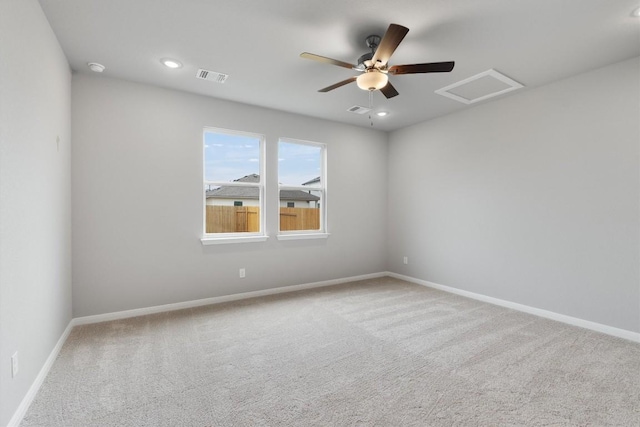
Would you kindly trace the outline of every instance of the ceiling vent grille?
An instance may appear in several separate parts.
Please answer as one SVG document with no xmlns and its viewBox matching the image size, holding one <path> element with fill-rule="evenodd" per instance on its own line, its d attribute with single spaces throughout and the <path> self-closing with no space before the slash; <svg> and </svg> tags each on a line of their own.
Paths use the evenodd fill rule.
<svg viewBox="0 0 640 427">
<path fill-rule="evenodd" d="M 197 78 L 218 83 L 224 83 L 230 75 L 222 73 L 203 69 L 198 69 L 196 76 Z"/>
<path fill-rule="evenodd" d="M 347 111 L 358 114 L 365 114 L 371 111 L 371 109 L 366 107 L 356 105 L 354 106 L 349 108 Z"/>
</svg>

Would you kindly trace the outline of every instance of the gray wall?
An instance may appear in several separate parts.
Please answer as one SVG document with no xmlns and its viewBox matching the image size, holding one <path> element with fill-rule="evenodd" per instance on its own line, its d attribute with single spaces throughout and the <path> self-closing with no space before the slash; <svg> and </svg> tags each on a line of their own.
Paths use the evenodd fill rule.
<svg viewBox="0 0 640 427">
<path fill-rule="evenodd" d="M 388 267 L 391 271 L 428 281 L 636 332 L 640 331 L 639 223 L 640 61 L 636 58 L 398 131 L 390 135 L 389 158 L 389 238 Z M 403 255 L 409 256 L 409 265 L 402 265 Z"/>
<path fill-rule="evenodd" d="M 36 0 L 5 0 L 0 3 L 0 268 L 0 423 L 7 424 L 71 319 L 72 283 L 75 317 L 372 273 L 387 270 L 632 331 L 640 332 L 639 221 L 640 64 L 637 58 L 388 134 L 99 76 L 75 75 L 72 83 L 67 62 Z M 215 126 L 267 135 L 268 233 L 272 236 L 266 243 L 202 246 L 199 240 L 202 226 L 202 126 Z M 277 241 L 276 141 L 281 136 L 328 143 L 329 240 Z M 20 356 L 20 374 L 10 378 L 10 356 L 17 350 Z M 237 278 L 240 266 L 247 269 L 246 279 Z M 71 219 L 73 223 L 73 270 L 71 261 Z M 411 263 L 402 265 L 405 254 Z"/>
<path fill-rule="evenodd" d="M 67 62 L 38 2 L 34 0 L 3 0 L 0 4 L 0 296 L 0 426 L 7 424 L 31 385 L 71 319 L 71 264 L 70 97 L 71 75 Z M 19 374 L 11 379 L 10 358 L 16 350 L 19 355 Z M 58 151 L 57 136 L 60 140 Z"/>
<path fill-rule="evenodd" d="M 386 263 L 386 180 L 387 133 L 319 120 L 105 77 L 75 74 L 72 82 L 73 188 L 73 314 L 77 317 L 353 276 L 384 271 Z M 270 239 L 265 243 L 201 246 L 202 220 L 202 133 L 204 125 L 265 134 L 267 142 L 267 229 Z M 328 143 L 328 215 L 330 236 L 327 240 L 278 241 L 276 237 L 278 208 L 277 191 L 277 143 L 279 136 Z M 246 268 L 246 279 L 237 278 L 240 267 Z"/>
</svg>

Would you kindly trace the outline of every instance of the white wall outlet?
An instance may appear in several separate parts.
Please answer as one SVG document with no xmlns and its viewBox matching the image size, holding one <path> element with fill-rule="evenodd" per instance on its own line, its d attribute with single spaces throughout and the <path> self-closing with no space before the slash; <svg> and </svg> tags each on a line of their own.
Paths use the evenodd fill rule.
<svg viewBox="0 0 640 427">
<path fill-rule="evenodd" d="M 12 378 L 16 376 L 18 373 L 19 368 L 18 359 L 18 352 L 16 351 L 11 357 L 11 370 Z"/>
<path fill-rule="evenodd" d="M 239 276 L 240 278 L 244 278 L 246 277 L 246 273 L 245 268 L 240 268 L 239 271 Z"/>
<path fill-rule="evenodd" d="M 406 266 L 408 263 L 408 257 L 406 256 L 405 257 L 404 255 L 403 262 Z"/>
</svg>

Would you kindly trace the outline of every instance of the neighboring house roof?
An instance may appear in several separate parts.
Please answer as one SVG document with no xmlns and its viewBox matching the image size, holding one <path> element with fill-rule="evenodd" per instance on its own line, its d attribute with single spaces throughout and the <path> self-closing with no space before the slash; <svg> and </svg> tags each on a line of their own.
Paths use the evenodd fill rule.
<svg viewBox="0 0 640 427">
<path fill-rule="evenodd" d="M 259 189 L 255 187 L 243 187 L 227 186 L 223 186 L 213 190 L 208 190 L 206 193 L 206 198 L 241 199 L 258 199 L 259 193 Z"/>
<path fill-rule="evenodd" d="M 242 182 L 253 183 L 257 183 L 261 180 L 260 179 L 259 175 L 255 174 L 251 174 L 235 180 L 233 181 L 236 182 Z"/>
<path fill-rule="evenodd" d="M 310 201 L 319 201 L 320 197 L 301 190 L 280 190 L 280 199 L 285 200 Z"/>
<path fill-rule="evenodd" d="M 222 186 L 216 189 L 206 191 L 206 198 L 235 199 L 258 199 L 259 193 L 259 189 L 256 187 Z M 281 190 L 280 197 L 283 200 L 308 201 L 319 201 L 320 197 L 301 190 Z M 233 181 L 235 182 L 259 182 L 259 175 L 251 174 Z"/>
<path fill-rule="evenodd" d="M 320 177 L 318 177 L 301 184 L 302 185 L 308 185 L 318 183 L 320 182 Z"/>
</svg>

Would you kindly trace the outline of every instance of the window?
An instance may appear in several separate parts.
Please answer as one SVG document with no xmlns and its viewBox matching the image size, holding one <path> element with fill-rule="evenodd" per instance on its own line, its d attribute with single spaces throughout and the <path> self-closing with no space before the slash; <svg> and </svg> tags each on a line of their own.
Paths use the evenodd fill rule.
<svg viewBox="0 0 640 427">
<path fill-rule="evenodd" d="M 260 135 L 212 128 L 205 128 L 204 133 L 204 231 L 203 244 L 235 242 L 253 238 L 257 240 L 265 240 L 264 227 L 264 192 L 263 175 L 264 137 Z"/>
<path fill-rule="evenodd" d="M 278 176 L 280 201 L 279 224 L 279 239 L 294 238 L 301 235 L 307 236 L 326 237 L 326 181 L 325 170 L 326 148 L 324 144 L 286 139 L 280 139 L 278 147 Z"/>
</svg>

